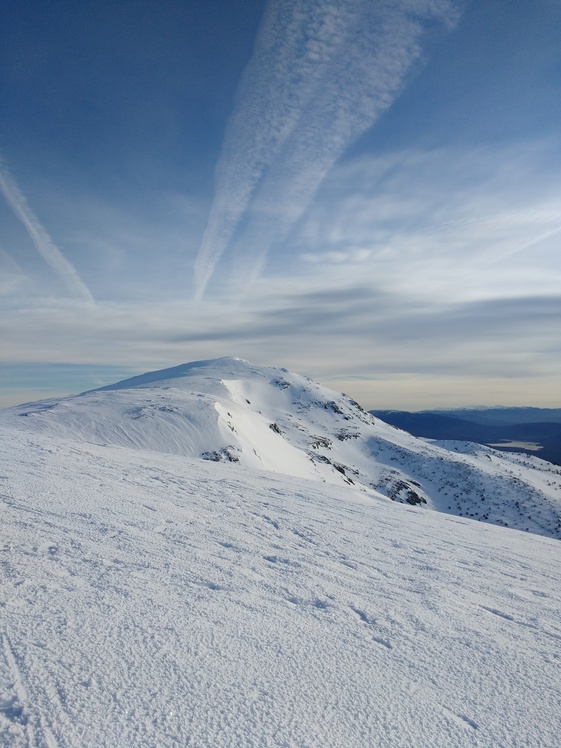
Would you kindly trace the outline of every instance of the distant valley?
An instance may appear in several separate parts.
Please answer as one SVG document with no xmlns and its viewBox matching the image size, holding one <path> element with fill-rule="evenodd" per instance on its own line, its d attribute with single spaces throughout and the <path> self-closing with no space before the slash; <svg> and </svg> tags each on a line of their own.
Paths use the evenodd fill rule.
<svg viewBox="0 0 561 748">
<path fill-rule="evenodd" d="M 530 407 L 460 409 L 413 412 L 392 410 L 374 410 L 369 412 L 387 423 L 404 430 L 415 436 L 440 440 L 469 441 L 511 452 L 526 452 L 555 464 L 561 464 L 561 408 L 549 409 Z"/>
</svg>

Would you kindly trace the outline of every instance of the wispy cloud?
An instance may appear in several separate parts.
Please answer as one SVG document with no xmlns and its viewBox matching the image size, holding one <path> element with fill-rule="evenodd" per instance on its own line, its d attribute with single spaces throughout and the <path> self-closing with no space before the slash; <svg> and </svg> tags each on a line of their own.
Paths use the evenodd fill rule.
<svg viewBox="0 0 561 748">
<path fill-rule="evenodd" d="M 368 282 L 370 286 L 408 298 L 430 299 L 433 304 L 473 300 L 558 293 L 560 274 L 558 238 L 561 225 L 559 159 L 554 143 L 520 142 L 506 146 L 448 147 L 430 150 L 412 149 L 368 157 L 364 156 L 338 164 L 326 179 L 315 201 L 290 237 L 291 246 L 302 263 L 302 273 L 308 273 L 313 262 L 313 274 L 325 283 L 336 278 L 338 283 Z M 275 267 L 278 275 L 283 267 Z"/>
<path fill-rule="evenodd" d="M 514 255 L 525 251 L 530 248 L 543 243 L 548 239 L 560 233 L 561 231 L 561 211 L 556 215 L 558 225 L 553 228 L 542 233 L 524 242 L 515 244 L 499 253 L 495 253 L 492 257 L 481 263 L 482 268 L 502 261 Z"/>
<path fill-rule="evenodd" d="M 27 279 L 21 268 L 18 264 L 0 245 L 0 297 L 15 295 L 21 290 L 21 286 L 25 284 Z"/>
<path fill-rule="evenodd" d="M 326 263 L 339 265 L 346 263 L 361 263 L 369 259 L 372 253 L 370 249 L 350 249 L 352 250 L 304 253 L 299 257 L 302 261 L 314 264 Z"/>
<path fill-rule="evenodd" d="M 254 52 L 240 84 L 235 111 L 227 128 L 222 154 L 217 167 L 215 196 L 195 267 L 195 296 L 200 299 L 223 253 L 234 244 L 240 279 L 256 275 L 270 247 L 285 236 L 305 210 L 328 171 L 349 145 L 371 127 L 397 97 L 411 68 L 421 55 L 423 34 L 437 24 L 448 31 L 456 25 L 460 15 L 460 0 L 397 0 L 375 3 L 369 0 L 297 0 L 291 4 L 270 0 L 256 43 Z"/>
<path fill-rule="evenodd" d="M 93 301 L 93 296 L 73 266 L 64 256 L 58 247 L 53 243 L 48 234 L 29 206 L 25 197 L 4 164 L 0 163 L 0 189 L 9 206 L 25 228 L 39 253 L 72 294 L 86 300 Z"/>
</svg>

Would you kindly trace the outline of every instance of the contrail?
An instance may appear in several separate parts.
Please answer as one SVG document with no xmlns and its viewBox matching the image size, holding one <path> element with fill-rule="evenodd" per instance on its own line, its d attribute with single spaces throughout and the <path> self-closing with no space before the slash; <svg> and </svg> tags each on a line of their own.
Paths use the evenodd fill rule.
<svg viewBox="0 0 561 748">
<path fill-rule="evenodd" d="M 214 199 L 195 266 L 195 296 L 200 300 L 221 256 L 233 243 L 242 260 L 241 274 L 247 276 L 247 266 L 259 268 L 272 244 L 283 238 L 306 209 L 327 172 L 354 140 L 367 131 L 400 94 L 407 75 L 422 53 L 421 38 L 437 24 L 448 32 L 458 23 L 462 0 L 295 0 L 270 0 L 256 42 L 254 52 L 240 82 L 235 109 L 229 122 L 217 168 Z"/>
<path fill-rule="evenodd" d="M 516 254 L 520 253 L 541 242 L 561 232 L 561 224 L 521 244 L 494 254 L 490 257 L 483 260 L 478 266 L 480 268 L 488 267 Z"/>
<path fill-rule="evenodd" d="M 94 300 L 92 294 L 79 276 L 76 270 L 53 242 L 29 206 L 26 199 L 5 166 L 0 163 L 0 190 L 14 213 L 23 224 L 38 252 L 55 273 L 63 282 L 71 293 L 90 301 Z"/>
</svg>

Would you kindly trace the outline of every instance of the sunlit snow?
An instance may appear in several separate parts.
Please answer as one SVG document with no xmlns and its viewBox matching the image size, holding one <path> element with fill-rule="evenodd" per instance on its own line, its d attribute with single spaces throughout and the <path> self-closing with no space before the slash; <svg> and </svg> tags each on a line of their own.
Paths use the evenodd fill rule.
<svg viewBox="0 0 561 748">
<path fill-rule="evenodd" d="M 554 539 L 559 518 L 559 469 L 530 456 L 504 455 L 477 445 L 439 445 L 416 439 L 369 416 L 348 399 L 289 372 L 227 359 L 179 367 L 69 399 L 30 404 L 0 414 L 2 539 L 0 605 L 0 745 L 13 747 L 158 746 L 416 746 L 556 746 L 561 724 L 561 543 Z M 462 511 L 484 509 L 479 521 L 456 515 L 458 501 Z M 500 522 L 522 527 L 527 521 L 530 533 L 496 526 Z"/>
</svg>

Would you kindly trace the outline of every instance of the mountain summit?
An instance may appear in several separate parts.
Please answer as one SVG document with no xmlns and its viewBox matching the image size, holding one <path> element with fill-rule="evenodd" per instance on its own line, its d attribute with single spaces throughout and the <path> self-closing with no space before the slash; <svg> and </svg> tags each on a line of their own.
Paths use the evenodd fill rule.
<svg viewBox="0 0 561 748">
<path fill-rule="evenodd" d="M 309 379 L 281 368 L 257 366 L 238 357 L 188 363 L 135 377 L 79 395 L 19 406 L 3 412 L 1 417 L 23 428 L 103 446 L 116 446 L 235 464 L 236 468 L 279 473 L 337 485 L 345 484 L 369 496 L 376 496 L 553 537 L 561 538 L 561 471 L 557 467 L 527 455 L 509 455 L 469 442 L 437 442 L 416 438 L 375 418 L 349 397 L 332 391 Z"/>
</svg>

